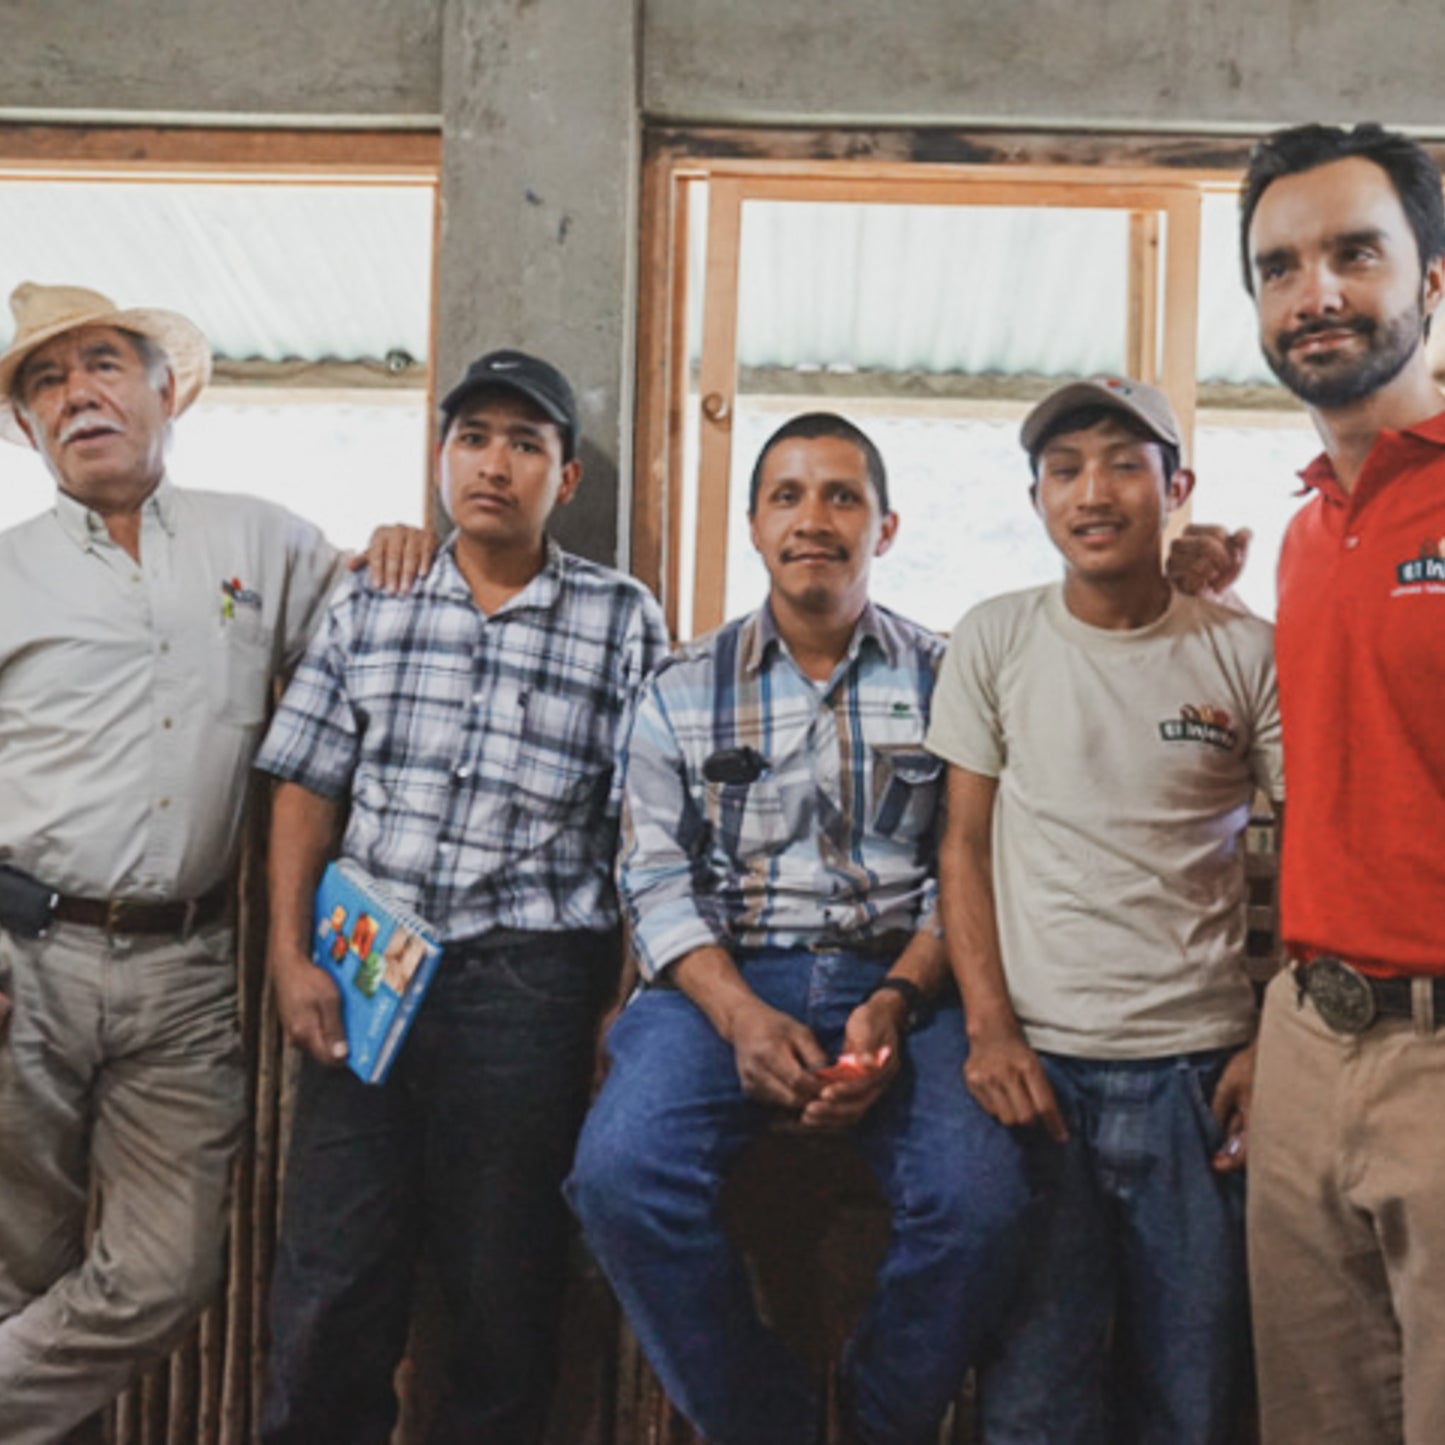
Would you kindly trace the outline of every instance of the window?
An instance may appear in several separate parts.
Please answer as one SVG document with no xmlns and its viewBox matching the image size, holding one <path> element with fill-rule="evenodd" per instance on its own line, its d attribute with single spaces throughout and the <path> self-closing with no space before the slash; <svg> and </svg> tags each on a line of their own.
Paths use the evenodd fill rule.
<svg viewBox="0 0 1445 1445">
<path fill-rule="evenodd" d="M 1258 612 L 1273 615 L 1273 553 L 1297 498 L 1288 478 L 1319 449 L 1303 412 L 1271 379 L 1258 354 L 1253 309 L 1238 280 L 1235 189 L 1245 147 L 1044 138 L 940 138 L 934 133 L 824 135 L 662 132 L 649 137 L 644 197 L 644 287 L 641 334 L 634 556 L 643 575 L 660 587 L 673 624 L 686 636 L 756 604 L 766 583 L 746 536 L 746 476 L 767 433 L 787 416 L 805 409 L 839 409 L 869 430 L 883 451 L 902 524 L 894 550 L 874 568 L 875 597 L 943 630 L 977 599 L 1058 576 L 1060 566 L 1029 505 L 1027 467 L 1016 427 L 1034 401 L 1060 382 L 1103 370 L 1161 383 L 1176 406 L 1199 480 L 1192 516 L 1255 530 L 1255 544 L 1242 591 Z M 895 159 L 897 152 L 943 154 L 952 145 L 967 161 Z M 828 148 L 858 159 L 812 159 Z"/>
<path fill-rule="evenodd" d="M 108 132 L 111 155 L 69 155 L 64 164 L 28 155 L 6 157 L 6 136 L 0 131 L 0 205 L 8 222 L 0 236 L 0 286 L 6 296 L 20 280 L 86 285 L 128 305 L 154 305 L 180 311 L 201 326 L 217 355 L 213 381 L 175 432 L 168 470 L 182 484 L 272 497 L 316 521 L 338 545 L 358 547 L 379 521 L 420 521 L 426 509 L 436 137 L 345 137 L 343 154 L 335 136 L 172 132 L 154 141 L 158 154 L 135 159 L 136 135 Z M 0 525 L 8 526 L 49 506 L 54 484 L 36 453 L 0 447 Z"/>
</svg>

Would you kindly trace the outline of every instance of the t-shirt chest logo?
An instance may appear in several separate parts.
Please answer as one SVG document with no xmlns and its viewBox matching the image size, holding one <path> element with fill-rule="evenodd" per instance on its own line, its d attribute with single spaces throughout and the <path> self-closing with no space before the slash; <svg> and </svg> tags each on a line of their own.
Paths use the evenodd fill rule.
<svg viewBox="0 0 1445 1445">
<path fill-rule="evenodd" d="M 1445 593 L 1445 538 L 1437 541 L 1427 539 L 1421 543 L 1416 556 L 1398 563 L 1395 573 L 1397 586 L 1392 595 L 1428 593 Z"/>
<path fill-rule="evenodd" d="M 1233 751 L 1238 743 L 1238 733 L 1228 711 L 1213 704 L 1181 704 L 1179 716 L 1162 720 L 1158 725 L 1161 738 L 1168 743 L 1200 743 L 1226 751 Z"/>
</svg>

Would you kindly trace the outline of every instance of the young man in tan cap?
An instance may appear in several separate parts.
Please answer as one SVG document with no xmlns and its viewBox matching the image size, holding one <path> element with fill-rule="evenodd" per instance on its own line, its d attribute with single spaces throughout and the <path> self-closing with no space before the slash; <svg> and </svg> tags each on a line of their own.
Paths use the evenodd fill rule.
<svg viewBox="0 0 1445 1445">
<path fill-rule="evenodd" d="M 209 379 L 210 349 L 195 325 L 171 311 L 122 309 L 88 289 L 24 284 L 12 295 L 16 337 L 0 360 L 0 435 L 38 449 L 58 483 L 53 510 L 0 535 L 0 999 L 6 1016 L 0 1036 L 0 1438 L 10 1445 L 55 1441 L 99 1408 L 206 1303 L 219 1277 L 230 1169 L 245 1110 L 227 894 L 249 769 L 276 677 L 297 659 L 337 569 L 337 555 L 315 528 L 276 506 L 246 497 L 179 490 L 165 475 L 168 430 Z M 87 1245 L 85 1226 L 91 1189 L 100 1191 L 100 1221 Z"/>
<path fill-rule="evenodd" d="M 949 954 L 964 996 L 971 1050 L 965 1080 L 980 1105 L 1026 1140 L 1040 1195 L 1029 1274 L 996 1358 L 982 1369 L 982 1406 L 989 1445 L 1092 1445 L 1115 1438 L 1183 1445 L 1228 1445 L 1248 1374 L 1242 1167 L 1256 1007 L 1245 971 L 1241 838 L 1256 788 L 1283 793 L 1270 629 L 1266 623 L 1172 591 L 1161 566 L 1165 520 L 1191 493 L 1177 423 L 1161 391 L 1123 378 L 1100 378 L 1056 390 L 1022 424 L 1037 510 L 1066 567 L 1063 582 L 996 598 L 972 610 L 954 631 L 940 677 L 927 744 L 950 764 L 940 886 Z"/>
</svg>

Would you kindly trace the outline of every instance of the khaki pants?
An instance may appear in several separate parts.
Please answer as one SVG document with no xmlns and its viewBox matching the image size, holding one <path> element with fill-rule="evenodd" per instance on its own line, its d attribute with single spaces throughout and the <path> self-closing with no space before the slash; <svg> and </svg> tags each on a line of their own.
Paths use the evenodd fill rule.
<svg viewBox="0 0 1445 1445">
<path fill-rule="evenodd" d="M 1363 1034 L 1352 1038 L 1330 1031 L 1308 1001 L 1298 1006 L 1295 981 L 1286 972 L 1271 983 L 1264 1008 L 1250 1132 L 1248 1218 L 1250 1265 L 1264 1445 L 1438 1445 L 1445 1440 L 1445 1033 L 1407 1019 L 1381 1019 Z"/>
<path fill-rule="evenodd" d="M 110 940 L 98 930 L 60 925 L 43 941 L 18 940 L 0 932 L 0 990 L 12 999 L 13 1013 L 0 1044 L 0 1440 L 7 1445 L 45 1445 L 100 1408 L 207 1303 L 220 1276 L 231 1164 L 244 1114 L 244 1078 L 236 1022 L 231 930 L 221 926 L 185 938 Z M 100 1221 L 87 1246 L 84 1231 L 91 1186 L 100 1192 Z"/>
</svg>

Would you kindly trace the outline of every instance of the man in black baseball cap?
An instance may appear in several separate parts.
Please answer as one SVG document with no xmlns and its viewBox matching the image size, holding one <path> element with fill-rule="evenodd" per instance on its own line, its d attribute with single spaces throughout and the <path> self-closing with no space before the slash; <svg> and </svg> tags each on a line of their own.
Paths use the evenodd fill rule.
<svg viewBox="0 0 1445 1445">
<path fill-rule="evenodd" d="M 568 463 L 574 458 L 580 433 L 575 396 L 565 376 L 548 362 L 516 350 L 504 349 L 490 352 L 473 361 L 440 403 L 444 431 L 451 423 L 463 401 L 486 388 L 506 389 L 520 394 L 535 403 L 560 430 L 563 443 L 563 460 Z"/>
<path fill-rule="evenodd" d="M 269 963 L 285 1030 L 304 1049 L 275 1278 L 262 1438 L 270 1445 L 387 1439 L 397 1416 L 392 1380 L 405 1341 L 412 1269 L 419 1248 L 435 1259 L 454 1327 L 448 1386 L 431 1438 L 533 1445 L 541 1439 L 554 1375 L 568 1224 L 560 1190 L 590 1091 L 597 1020 L 616 986 L 619 956 L 612 872 L 620 798 L 610 782 L 633 692 L 667 650 L 661 609 L 638 582 L 561 550 L 545 533 L 551 511 L 571 500 L 581 479 L 575 394 L 556 367 L 513 349 L 483 354 L 444 398 L 437 464 L 440 498 L 457 526 L 410 597 L 354 586 L 334 601 L 279 710 L 256 766 L 275 776 Z M 341 852 L 402 905 L 426 917 L 445 944 L 440 965 L 391 1072 L 377 1084 L 353 1076 L 335 983 L 311 958 L 311 914 L 316 885 L 344 819 Z"/>
</svg>

